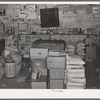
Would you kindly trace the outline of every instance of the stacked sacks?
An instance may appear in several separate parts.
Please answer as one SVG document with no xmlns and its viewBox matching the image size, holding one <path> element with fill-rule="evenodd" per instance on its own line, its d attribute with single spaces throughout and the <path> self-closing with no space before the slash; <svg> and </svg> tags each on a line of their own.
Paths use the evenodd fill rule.
<svg viewBox="0 0 100 100">
<path fill-rule="evenodd" d="M 81 56 L 83 59 L 85 55 L 84 48 L 85 50 L 85 46 L 84 42 L 80 41 L 78 42 L 77 43 L 76 47 L 77 51 L 76 49 L 77 54 Z"/>
<path fill-rule="evenodd" d="M 85 65 L 85 63 L 80 56 L 74 55 L 75 56 L 71 56 L 69 62 L 67 62 L 67 64 L 66 68 L 67 66 L 66 71 L 66 88 L 69 89 L 84 89 L 86 84 L 85 71 L 84 63 Z"/>
<path fill-rule="evenodd" d="M 66 50 L 69 55 L 74 55 L 75 53 L 75 46 L 71 44 L 69 45 L 68 45 Z"/>
</svg>

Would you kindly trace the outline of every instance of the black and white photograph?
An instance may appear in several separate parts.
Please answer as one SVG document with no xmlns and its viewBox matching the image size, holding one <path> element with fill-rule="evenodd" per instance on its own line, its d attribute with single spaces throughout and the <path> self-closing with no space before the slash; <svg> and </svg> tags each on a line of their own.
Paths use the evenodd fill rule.
<svg viewBox="0 0 100 100">
<path fill-rule="evenodd" d="M 63 92 L 62 89 L 66 90 L 71 89 L 71 90 L 76 89 L 100 89 L 100 3 L 95 4 L 91 3 L 86 4 L 78 3 L 73 4 L 65 3 L 33 3 L 12 3 L 0 4 L 0 89 L 50 89 L 54 92 Z M 58 88 L 60 90 L 54 90 Z"/>
</svg>

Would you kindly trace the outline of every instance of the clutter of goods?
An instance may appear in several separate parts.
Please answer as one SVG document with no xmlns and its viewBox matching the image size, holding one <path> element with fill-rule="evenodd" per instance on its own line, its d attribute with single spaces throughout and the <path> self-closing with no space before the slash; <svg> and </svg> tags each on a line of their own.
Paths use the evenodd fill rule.
<svg viewBox="0 0 100 100">
<path fill-rule="evenodd" d="M 78 42 L 66 45 L 66 47 L 65 51 L 70 55 L 76 55 L 74 54 L 80 55 L 83 59 L 85 55 L 85 43 L 81 41 L 78 41 Z"/>
<path fill-rule="evenodd" d="M 22 57 L 18 52 L 14 52 L 9 54 L 6 56 L 6 63 L 13 62 L 14 60 L 15 64 L 15 69 L 16 75 L 20 73 L 22 66 Z"/>
<path fill-rule="evenodd" d="M 86 88 L 86 79 L 85 70 L 85 66 L 84 68 L 85 63 L 79 55 L 73 55 L 75 56 L 71 56 L 69 62 L 66 64 L 65 77 L 64 83 L 66 84 L 66 88 L 69 89 L 82 89 Z"/>
<path fill-rule="evenodd" d="M 0 59 L 0 79 L 4 77 L 5 76 L 9 78 L 15 77 L 16 76 L 21 72 L 22 64 L 22 58 L 21 54 L 18 53 L 18 51 L 16 51 L 9 49 L 11 50 L 5 49 L 5 56 L 1 56 Z"/>
</svg>

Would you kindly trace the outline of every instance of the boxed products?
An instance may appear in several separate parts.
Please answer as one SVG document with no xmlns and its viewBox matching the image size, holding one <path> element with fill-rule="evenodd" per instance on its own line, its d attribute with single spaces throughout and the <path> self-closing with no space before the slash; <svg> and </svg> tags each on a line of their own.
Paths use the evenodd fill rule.
<svg viewBox="0 0 100 100">
<path fill-rule="evenodd" d="M 48 53 L 48 49 L 46 48 L 30 48 L 30 54 L 31 58 L 43 58 L 47 57 Z"/>
</svg>

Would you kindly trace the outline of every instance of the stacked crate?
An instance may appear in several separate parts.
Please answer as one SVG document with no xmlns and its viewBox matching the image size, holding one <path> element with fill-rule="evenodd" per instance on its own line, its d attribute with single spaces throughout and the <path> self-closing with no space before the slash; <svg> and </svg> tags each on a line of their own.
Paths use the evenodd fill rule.
<svg viewBox="0 0 100 100">
<path fill-rule="evenodd" d="M 67 81 L 66 86 L 67 84 L 66 88 L 69 89 L 83 89 L 87 86 L 84 85 L 86 85 L 85 70 L 84 63 L 85 65 L 85 63 L 80 56 L 74 55 L 75 56 L 71 56 L 69 62 L 67 62 L 67 67 L 66 65 L 67 69 L 66 71 L 67 75 L 67 78 L 66 83 Z"/>
<path fill-rule="evenodd" d="M 47 59 L 47 67 L 49 70 L 49 81 L 48 79 L 49 83 L 48 81 L 48 87 L 51 89 L 63 89 L 64 87 L 64 74 L 66 61 L 66 57 L 64 56 L 48 56 Z"/>
<path fill-rule="evenodd" d="M 31 48 L 30 51 L 31 67 L 32 68 L 31 73 L 31 80 L 30 78 L 31 84 L 31 88 L 36 89 L 46 89 L 47 87 L 47 63 L 46 58 L 48 54 L 48 49 L 46 48 Z M 32 79 L 33 76 L 34 78 L 34 74 L 36 71 L 40 73 L 39 76 L 37 73 L 38 77 L 37 79 Z"/>
</svg>

